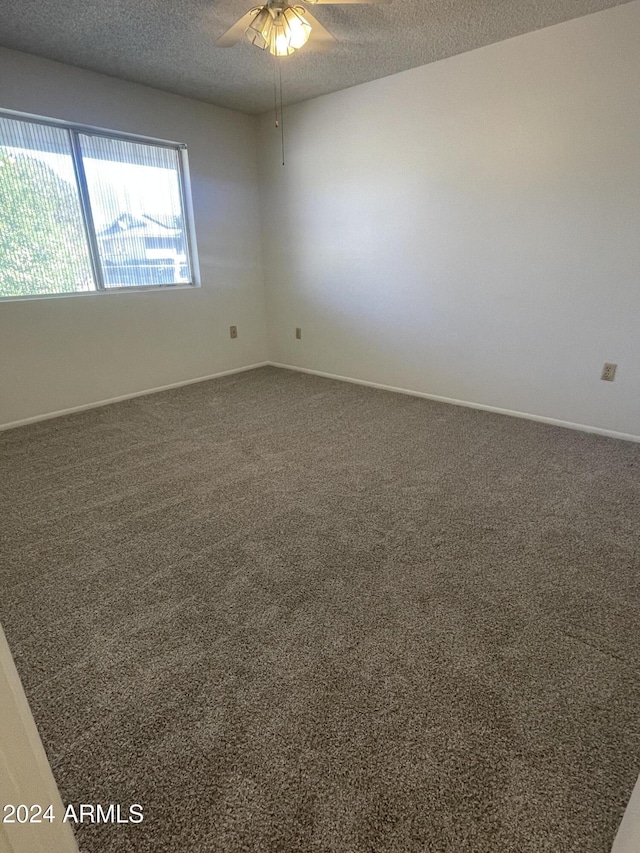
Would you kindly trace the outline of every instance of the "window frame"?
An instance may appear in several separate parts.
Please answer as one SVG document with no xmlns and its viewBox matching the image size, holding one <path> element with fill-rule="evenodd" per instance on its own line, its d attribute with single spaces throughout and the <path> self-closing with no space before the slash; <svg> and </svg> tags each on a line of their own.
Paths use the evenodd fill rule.
<svg viewBox="0 0 640 853">
<path fill-rule="evenodd" d="M 95 290 L 56 293 L 28 294 L 17 296 L 0 296 L 0 304 L 5 302 L 85 296 L 95 296 L 110 293 L 128 293 L 192 289 L 201 287 L 187 147 L 185 143 L 179 143 L 157 138 L 56 119 L 8 109 L 0 108 L 0 116 L 34 124 L 57 128 L 68 132 L 73 166 L 87 247 L 92 268 Z M 105 286 L 95 227 L 79 138 L 81 134 L 170 149 L 178 153 L 178 176 L 183 213 L 185 237 L 191 274 L 191 281 L 165 284 Z"/>
</svg>

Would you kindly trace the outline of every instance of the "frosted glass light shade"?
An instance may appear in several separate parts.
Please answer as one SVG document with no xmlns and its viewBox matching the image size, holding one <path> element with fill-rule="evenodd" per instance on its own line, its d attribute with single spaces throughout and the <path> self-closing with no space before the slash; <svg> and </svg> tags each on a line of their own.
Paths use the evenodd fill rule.
<svg viewBox="0 0 640 853">
<path fill-rule="evenodd" d="M 269 10 L 265 5 L 256 15 L 245 32 L 250 42 L 264 51 L 269 48 L 274 35 L 273 31 L 274 27 L 274 18 Z"/>
<path fill-rule="evenodd" d="M 294 49 L 298 49 L 304 45 L 308 40 L 311 33 L 311 26 L 301 13 L 295 7 L 286 7 L 283 11 L 280 17 L 284 23 L 284 28 L 287 35 L 290 47 Z"/>
</svg>

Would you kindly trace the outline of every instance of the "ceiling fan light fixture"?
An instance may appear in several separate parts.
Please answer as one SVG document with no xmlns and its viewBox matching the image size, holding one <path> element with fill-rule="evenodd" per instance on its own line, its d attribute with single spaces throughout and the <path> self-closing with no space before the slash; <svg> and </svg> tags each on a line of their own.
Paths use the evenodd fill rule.
<svg viewBox="0 0 640 853">
<path fill-rule="evenodd" d="M 274 56 L 288 56 L 308 42 L 312 27 L 302 14 L 304 10 L 300 7 L 295 8 L 290 6 L 274 7 L 265 6 L 258 9 L 253 19 L 245 31 L 246 36 L 251 43 L 262 50 L 269 50 Z"/>
<path fill-rule="evenodd" d="M 263 50 L 269 49 L 275 36 L 274 29 L 274 19 L 268 7 L 265 6 L 260 9 L 251 22 L 245 32 L 247 37 L 252 44 Z"/>
</svg>

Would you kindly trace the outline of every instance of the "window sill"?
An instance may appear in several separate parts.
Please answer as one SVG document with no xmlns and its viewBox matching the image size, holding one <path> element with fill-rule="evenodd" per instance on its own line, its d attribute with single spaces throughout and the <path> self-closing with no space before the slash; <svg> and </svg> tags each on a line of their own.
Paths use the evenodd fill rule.
<svg viewBox="0 0 640 853">
<path fill-rule="evenodd" d="M 38 300 L 45 300 L 75 297 L 92 297 L 119 294 L 146 293 L 152 292 L 186 290 L 197 290 L 201 288 L 201 284 L 194 284 L 156 285 L 142 286 L 105 288 L 104 290 L 84 291 L 53 294 L 38 294 L 19 296 L 10 296 L 0 297 L 0 305 L 9 302 L 24 302 Z"/>
</svg>

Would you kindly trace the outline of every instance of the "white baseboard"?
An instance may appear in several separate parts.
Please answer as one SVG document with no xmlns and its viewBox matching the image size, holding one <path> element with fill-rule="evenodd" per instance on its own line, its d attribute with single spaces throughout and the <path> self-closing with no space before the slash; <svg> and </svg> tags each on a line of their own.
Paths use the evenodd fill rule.
<svg viewBox="0 0 640 853">
<path fill-rule="evenodd" d="M 310 374 L 339 381 L 351 383 L 435 401 L 524 419 L 575 430 L 633 442 L 640 443 L 640 435 L 629 434 L 588 425 L 569 422 L 553 418 L 486 405 L 374 382 L 276 362 L 266 361 L 212 374 L 140 391 L 36 416 L 0 425 L 0 431 L 6 430 L 131 399 L 217 378 L 268 366 Z"/>
<path fill-rule="evenodd" d="M 111 398 L 93 402 L 62 410 L 38 415 L 28 418 L 3 424 L 0 424 L 0 431 L 14 428 L 91 409 L 100 407 L 138 397 L 148 395 L 218 378 L 270 365 L 267 361 L 232 369 L 201 377 L 181 381 L 162 386 L 156 387 Z"/>
<path fill-rule="evenodd" d="M 575 430 L 633 442 L 640 443 L 640 435 L 629 434 L 588 425 L 569 422 L 553 418 L 491 406 L 483 404 L 455 399 L 423 392 L 378 383 L 286 364 L 269 362 L 274 367 L 315 375 L 326 378 L 355 384 L 445 403 L 519 418 Z"/>
</svg>

